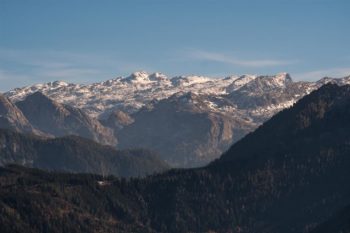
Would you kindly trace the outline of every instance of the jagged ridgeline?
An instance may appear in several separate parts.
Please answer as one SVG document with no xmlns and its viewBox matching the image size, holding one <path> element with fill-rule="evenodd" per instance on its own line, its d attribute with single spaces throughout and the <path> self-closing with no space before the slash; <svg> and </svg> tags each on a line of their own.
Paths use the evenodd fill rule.
<svg viewBox="0 0 350 233">
<path fill-rule="evenodd" d="M 4 94 L 13 102 L 17 104 L 31 123 L 38 129 L 54 136 L 62 136 L 68 133 L 88 138 L 104 144 L 116 145 L 120 148 L 128 148 L 141 147 L 157 151 L 163 160 L 175 167 L 196 167 L 205 165 L 217 158 L 233 144 L 281 110 L 292 105 L 302 97 L 326 83 L 330 82 L 343 85 L 350 82 L 350 77 L 338 79 L 324 78 L 316 82 L 293 81 L 290 75 L 286 73 L 282 73 L 274 75 L 253 75 L 231 76 L 220 78 L 197 76 L 187 76 L 169 77 L 160 73 L 149 74 L 145 72 L 136 72 L 127 77 L 120 77 L 102 82 L 83 85 L 59 81 L 13 89 Z M 40 91 L 43 95 L 35 93 Z"/>
<path fill-rule="evenodd" d="M 0 223 L 1 232 L 63 232 L 205 232 L 270 233 L 329 232 L 336 233 L 349 232 L 347 209 L 350 203 L 350 105 L 350 86 L 326 85 L 302 99 L 292 107 L 279 113 L 256 130 L 232 146 L 221 158 L 204 168 L 174 170 L 142 179 L 127 180 L 110 177 L 105 179 L 91 175 L 79 175 L 50 173 L 19 167 L 7 167 L 0 170 L 0 207 L 1 212 Z M 337 213 L 344 214 L 344 218 L 334 219 Z"/>
</svg>

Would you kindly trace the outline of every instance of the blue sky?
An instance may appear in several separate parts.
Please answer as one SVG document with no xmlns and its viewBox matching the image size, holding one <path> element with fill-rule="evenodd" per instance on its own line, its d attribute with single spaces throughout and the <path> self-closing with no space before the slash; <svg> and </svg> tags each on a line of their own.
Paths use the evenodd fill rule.
<svg viewBox="0 0 350 233">
<path fill-rule="evenodd" d="M 280 72 L 289 72 L 295 80 L 315 80 L 325 76 L 341 77 L 350 74 L 350 0 L 282 0 L 232 1 L 159 0 L 117 1 L 59 0 L 30 0 L 0 0 L 0 91 L 5 91 L 15 87 L 36 83 L 57 80 L 85 83 L 105 80 L 140 70 L 151 72 L 159 71 L 171 76 L 196 74 L 216 77 L 234 74 L 272 74 Z"/>
</svg>

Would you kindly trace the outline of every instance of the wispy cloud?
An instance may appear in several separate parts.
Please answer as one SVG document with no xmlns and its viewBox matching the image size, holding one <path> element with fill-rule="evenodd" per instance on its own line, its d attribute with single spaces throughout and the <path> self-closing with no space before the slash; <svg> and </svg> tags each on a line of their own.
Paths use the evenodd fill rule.
<svg viewBox="0 0 350 233">
<path fill-rule="evenodd" d="M 297 80 L 304 80 L 313 81 L 318 80 L 324 77 L 329 77 L 338 78 L 345 77 L 350 75 L 350 67 L 340 67 L 336 68 L 323 69 L 311 71 L 301 73 L 297 73 L 293 74 L 293 77 Z"/>
<path fill-rule="evenodd" d="M 266 59 L 240 59 L 240 58 L 225 54 L 216 52 L 212 52 L 201 50 L 190 50 L 187 52 L 187 56 L 193 59 L 200 60 L 212 61 L 217 62 L 229 64 L 238 66 L 251 67 L 266 67 L 277 66 L 288 65 L 293 64 L 297 62 L 297 60 L 288 60 Z"/>
<path fill-rule="evenodd" d="M 92 75 L 96 76 L 97 75 L 101 74 L 102 73 L 98 70 L 94 69 L 83 68 L 85 69 L 73 68 L 64 68 L 62 69 L 58 69 L 46 71 L 42 71 L 40 74 L 40 76 L 45 76 L 50 77 L 56 79 L 69 78 L 71 79 L 75 77 L 78 77 L 78 79 L 81 77 L 86 77 Z"/>
<path fill-rule="evenodd" d="M 27 75 L 23 74 L 18 74 L 20 73 L 13 72 L 3 69 L 0 68 L 0 92 L 2 91 L 6 91 L 15 87 L 19 87 L 25 84 L 26 80 L 29 80 L 31 77 Z"/>
<path fill-rule="evenodd" d="M 4 91 L 14 87 L 40 82 L 45 82 L 57 80 L 62 80 L 70 82 L 75 82 L 84 83 L 107 79 L 113 77 L 117 74 L 127 74 L 136 70 L 143 69 L 147 69 L 147 67 L 112 57 L 97 54 L 75 53 L 65 51 L 47 50 L 41 50 L 37 51 L 31 50 L 5 49 L 0 49 L 0 77 L 1 83 L 0 90 Z"/>
<path fill-rule="evenodd" d="M 20 80 L 24 80 L 28 78 L 29 78 L 29 76 L 13 73 L 6 70 L 0 69 L 0 73 L 1 89 L 3 86 L 5 85 L 3 85 L 5 81 L 9 80 L 9 79 L 15 82 L 18 82 Z"/>
</svg>

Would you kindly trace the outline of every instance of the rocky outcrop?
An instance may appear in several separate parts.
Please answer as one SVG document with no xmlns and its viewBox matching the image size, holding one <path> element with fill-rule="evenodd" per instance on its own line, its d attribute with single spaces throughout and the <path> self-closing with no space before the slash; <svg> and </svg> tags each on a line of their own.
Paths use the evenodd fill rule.
<svg viewBox="0 0 350 233">
<path fill-rule="evenodd" d="M 99 121 L 105 126 L 114 129 L 115 135 L 117 135 L 119 131 L 120 130 L 125 127 L 133 123 L 134 121 L 134 119 L 128 114 L 120 110 L 117 110 L 109 115 L 107 119 L 103 119 Z"/>
<path fill-rule="evenodd" d="M 155 102 L 147 106 L 140 111 L 132 115 L 134 122 L 124 127 L 118 131 L 120 148 L 140 147 L 152 149 L 159 152 L 161 157 L 170 164 L 177 167 L 191 167 L 205 164 L 214 159 L 229 147 L 229 145 L 241 138 L 255 127 L 253 123 L 241 118 L 231 116 L 215 110 L 211 109 L 212 101 L 211 96 L 200 96 L 193 93 L 178 93 L 167 99 Z"/>
<path fill-rule="evenodd" d="M 52 100 L 40 92 L 37 92 L 28 96 L 22 101 L 15 103 L 18 107 L 27 118 L 31 125 L 43 132 L 58 137 L 69 135 L 74 135 L 79 136 L 93 140 L 102 144 L 116 145 L 117 141 L 113 134 L 112 130 L 101 125 L 99 121 L 89 116 L 83 111 L 74 107 L 62 104 Z"/>
<path fill-rule="evenodd" d="M 43 133 L 33 127 L 32 126 L 27 119 L 23 114 L 20 109 L 18 109 L 16 105 L 12 103 L 9 99 L 4 96 L 0 94 L 0 128 L 9 129 L 19 132 L 32 134 L 43 135 L 45 135 Z"/>
</svg>

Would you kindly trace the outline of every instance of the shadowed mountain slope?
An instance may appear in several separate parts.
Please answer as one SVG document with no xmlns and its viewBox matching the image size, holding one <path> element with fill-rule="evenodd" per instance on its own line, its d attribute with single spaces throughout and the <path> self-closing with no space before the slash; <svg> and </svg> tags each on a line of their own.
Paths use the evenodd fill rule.
<svg viewBox="0 0 350 233">
<path fill-rule="evenodd" d="M 116 150 L 109 146 L 104 146 L 92 141 L 75 136 L 52 139 L 43 139 L 32 136 L 24 135 L 6 130 L 0 129 L 0 165 L 15 163 L 27 166 L 45 169 L 78 173 L 94 173 L 107 175 L 112 174 L 118 176 L 142 176 L 166 170 L 168 165 L 158 159 L 155 154 L 146 150 Z"/>
<path fill-rule="evenodd" d="M 33 134 L 39 134 L 43 135 L 43 133 L 33 127 L 32 126 L 27 119 L 16 105 L 14 104 L 7 98 L 1 94 L 0 95 L 0 128 L 10 129 L 19 132 Z"/>
<path fill-rule="evenodd" d="M 350 233 L 350 206 L 347 206 L 347 207 L 338 212 L 328 220 L 323 223 L 314 230 L 313 229 L 312 233 Z"/>
<path fill-rule="evenodd" d="M 233 142 L 241 138 L 248 132 L 253 130 L 256 125 L 246 119 L 232 116 L 218 111 L 214 111 L 211 107 L 211 101 L 216 97 L 207 96 L 203 97 L 193 93 L 178 93 L 167 99 L 155 102 L 132 115 L 134 122 L 124 127 L 116 132 L 119 137 L 119 144 L 120 148 L 129 148 L 138 145 L 144 148 L 149 148 L 159 152 L 163 159 L 175 167 L 194 167 L 207 164 L 228 148 Z M 225 100 L 221 100 L 222 105 L 228 104 Z"/>
<path fill-rule="evenodd" d="M 111 130 L 101 125 L 99 121 L 89 116 L 81 110 L 67 105 L 61 104 L 52 100 L 40 92 L 36 92 L 26 97 L 23 101 L 15 103 L 33 126 L 48 134 L 59 137 L 70 135 L 76 135 L 96 141 L 103 144 L 116 145 L 117 141 Z"/>
<path fill-rule="evenodd" d="M 174 170 L 142 179 L 134 179 L 127 181 L 108 177 L 108 185 L 101 186 L 98 182 L 102 178 L 92 176 L 60 175 L 21 168 L 6 167 L 0 170 L 1 185 L 0 202 L 2 209 L 1 222 L 16 222 L 14 226 L 5 225 L 3 232 L 11 232 L 12 228 L 22 229 L 27 226 L 34 227 L 40 231 L 58 232 L 64 228 L 69 231 L 79 231 L 79 226 L 85 227 L 84 222 L 89 224 L 88 232 L 93 232 L 100 228 L 102 232 L 118 232 L 118 228 L 131 232 L 222 232 L 245 233 L 307 233 L 328 219 L 339 210 L 350 205 L 350 121 L 350 86 L 326 85 L 302 99 L 291 108 L 283 111 L 275 116 L 258 129 L 234 145 L 218 160 L 204 168 Z M 51 219 L 44 213 L 50 213 Z"/>
</svg>

